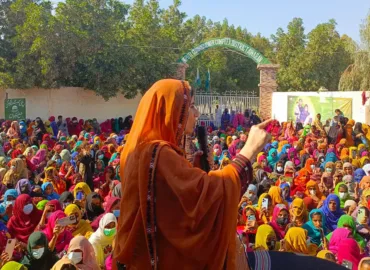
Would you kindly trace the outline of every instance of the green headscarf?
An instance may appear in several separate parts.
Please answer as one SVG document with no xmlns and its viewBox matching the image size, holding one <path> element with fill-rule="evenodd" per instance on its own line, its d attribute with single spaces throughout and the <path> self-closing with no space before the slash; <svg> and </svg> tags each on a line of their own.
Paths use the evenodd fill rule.
<svg viewBox="0 0 370 270">
<path fill-rule="evenodd" d="M 303 130 L 302 137 L 305 137 L 309 134 L 311 127 L 310 125 L 306 125 Z"/>
<path fill-rule="evenodd" d="M 348 215 L 342 215 L 338 221 L 337 226 L 337 228 L 351 228 L 353 238 L 354 238 L 361 248 L 363 250 L 365 249 L 366 245 L 366 243 L 362 236 L 360 236 L 357 232 L 356 228 L 356 224 L 354 218 Z M 333 233 L 332 231 L 328 236 L 327 234 L 327 238 L 330 242 L 330 240 Z"/>
<path fill-rule="evenodd" d="M 48 245 L 48 241 L 46 236 L 43 232 L 37 231 L 38 232 L 34 232 L 29 236 L 27 248 L 28 254 L 24 256 L 21 262 L 24 265 L 28 268 L 37 269 L 51 269 L 54 264 L 60 259 L 57 257 L 49 250 Z M 36 259 L 32 256 L 32 248 L 36 246 L 40 246 L 44 247 L 44 252 L 41 257 L 42 258 Z"/>
<path fill-rule="evenodd" d="M 41 144 L 40 147 L 40 149 L 43 149 L 48 150 L 48 146 L 45 144 Z"/>
<path fill-rule="evenodd" d="M 339 182 L 336 186 L 334 192 L 339 198 L 340 200 L 340 208 L 343 209 L 344 207 L 345 202 L 348 200 L 352 199 L 349 194 L 348 192 L 348 188 L 344 182 Z M 347 190 L 347 196 L 346 196 L 343 198 L 342 199 L 339 195 L 339 187 L 342 186 L 346 188 Z"/>
<path fill-rule="evenodd" d="M 48 202 L 48 200 L 43 200 L 39 202 L 38 202 L 36 206 L 36 208 L 40 210 L 44 210 L 45 207 Z"/>
</svg>

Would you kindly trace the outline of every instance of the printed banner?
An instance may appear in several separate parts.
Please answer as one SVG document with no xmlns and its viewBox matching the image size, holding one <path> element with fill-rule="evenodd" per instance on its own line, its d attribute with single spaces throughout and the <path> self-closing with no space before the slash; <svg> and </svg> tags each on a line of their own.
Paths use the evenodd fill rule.
<svg viewBox="0 0 370 270">
<path fill-rule="evenodd" d="M 335 110 L 339 109 L 343 112 L 344 116 L 350 119 L 352 118 L 352 99 L 350 98 L 323 97 L 304 96 L 288 96 L 288 112 L 287 117 L 289 121 L 300 122 L 304 125 L 312 123 L 315 119 L 317 114 L 320 113 L 323 125 L 327 119 L 332 119 L 335 115 Z"/>
<path fill-rule="evenodd" d="M 8 120 L 17 120 L 17 121 L 26 119 L 26 101 L 23 97 L 19 99 L 5 99 L 4 103 L 5 111 L 5 119 Z"/>
</svg>

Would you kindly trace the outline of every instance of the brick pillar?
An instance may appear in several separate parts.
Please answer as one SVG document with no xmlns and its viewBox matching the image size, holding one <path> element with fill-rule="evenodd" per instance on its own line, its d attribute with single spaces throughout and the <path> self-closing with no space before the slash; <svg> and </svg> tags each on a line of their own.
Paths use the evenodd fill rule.
<svg viewBox="0 0 370 270">
<path fill-rule="evenodd" d="M 267 119 L 271 118 L 272 106 L 272 94 L 276 91 L 278 86 L 276 82 L 276 75 L 279 65 L 273 64 L 261 64 L 256 67 L 260 72 L 260 82 L 259 86 L 260 90 L 260 99 L 259 103 L 260 115 L 262 119 Z"/>
<path fill-rule="evenodd" d="M 181 80 L 185 80 L 186 76 L 186 70 L 189 66 L 185 63 L 177 63 L 176 67 L 175 76 L 173 76 L 177 79 Z"/>
</svg>

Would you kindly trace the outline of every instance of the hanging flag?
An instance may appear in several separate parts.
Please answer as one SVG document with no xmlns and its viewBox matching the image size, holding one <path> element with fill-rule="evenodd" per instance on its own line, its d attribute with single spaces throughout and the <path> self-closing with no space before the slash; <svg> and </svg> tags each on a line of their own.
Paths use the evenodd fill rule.
<svg viewBox="0 0 370 270">
<path fill-rule="evenodd" d="M 362 105 L 365 105 L 367 101 L 367 100 L 370 98 L 366 96 L 366 92 L 364 90 L 362 93 Z"/>
<path fill-rule="evenodd" d="M 201 81 L 199 72 L 199 68 L 197 68 L 196 84 L 196 87 L 199 88 L 201 87 Z"/>
<path fill-rule="evenodd" d="M 210 89 L 210 81 L 211 83 L 210 72 L 208 68 L 207 76 L 205 84 L 206 88 L 206 91 L 209 91 Z"/>
</svg>

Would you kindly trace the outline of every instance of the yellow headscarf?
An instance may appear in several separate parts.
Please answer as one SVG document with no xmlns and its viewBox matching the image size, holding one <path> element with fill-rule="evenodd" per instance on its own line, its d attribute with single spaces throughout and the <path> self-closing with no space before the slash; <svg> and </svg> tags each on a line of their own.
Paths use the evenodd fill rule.
<svg viewBox="0 0 370 270">
<path fill-rule="evenodd" d="M 255 249 L 260 249 L 268 251 L 269 249 L 266 243 L 268 237 L 275 237 L 276 240 L 276 236 L 275 232 L 271 226 L 266 224 L 262 224 L 264 225 L 259 226 L 257 230 L 255 244 Z M 275 243 L 275 249 L 273 250 L 277 250 L 277 246 Z"/>
<path fill-rule="evenodd" d="M 272 199 L 272 203 L 273 207 L 278 204 L 285 204 L 287 207 L 288 205 L 286 201 L 285 202 L 281 195 L 281 188 L 276 186 L 272 186 L 269 190 L 268 194 Z"/>
<path fill-rule="evenodd" d="M 281 141 L 279 142 L 277 151 L 280 153 L 282 150 L 283 146 L 289 143 L 288 141 L 284 140 L 285 141 Z"/>
<path fill-rule="evenodd" d="M 313 245 L 307 246 L 306 242 L 307 238 L 307 231 L 302 228 L 298 227 L 291 227 L 288 231 L 284 238 L 285 240 L 285 247 L 287 252 L 291 252 L 304 254 L 309 255 L 316 255 L 317 246 Z"/>
<path fill-rule="evenodd" d="M 290 206 L 290 213 L 295 216 L 295 218 L 303 223 L 307 222 L 308 216 L 308 214 L 306 206 L 302 198 L 295 198 L 292 202 Z"/>
<path fill-rule="evenodd" d="M 79 183 L 75 186 L 73 191 L 74 195 L 74 197 L 76 197 L 77 191 L 78 189 L 82 189 L 85 195 L 86 196 L 90 194 L 91 192 L 91 190 L 89 186 L 84 182 L 81 182 Z"/>
<path fill-rule="evenodd" d="M 82 219 L 82 213 L 79 207 L 75 204 L 70 204 L 65 208 L 64 213 L 68 216 L 69 216 L 76 213 L 78 214 L 78 219 L 79 221 L 75 229 L 72 233 L 73 236 L 81 235 L 86 237 L 87 239 L 93 232 L 93 230 L 91 226 L 86 220 Z"/>
<path fill-rule="evenodd" d="M 227 147 L 228 146 L 230 146 L 233 141 L 233 140 L 231 136 L 228 136 L 226 140 Z"/>
<path fill-rule="evenodd" d="M 256 208 L 259 213 L 262 209 L 262 202 L 265 197 L 269 196 L 268 193 L 265 193 L 261 194 L 258 200 L 258 203 Z M 264 224 L 269 224 L 267 223 L 271 222 L 272 218 L 272 211 L 270 211 L 268 219 L 267 217 L 263 215 L 262 218 L 262 220 Z"/>
<path fill-rule="evenodd" d="M 334 255 L 331 251 L 327 250 L 320 250 L 322 251 L 318 252 L 317 257 L 323 259 L 328 260 L 326 257 L 327 254 L 332 254 L 334 257 Z"/>
</svg>

